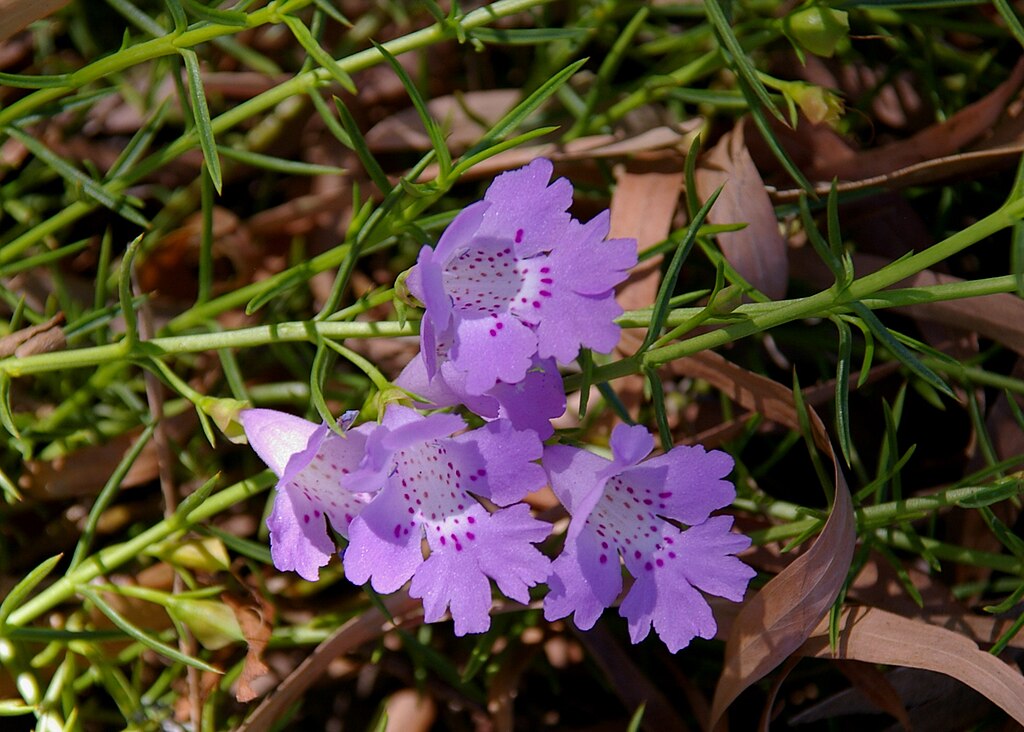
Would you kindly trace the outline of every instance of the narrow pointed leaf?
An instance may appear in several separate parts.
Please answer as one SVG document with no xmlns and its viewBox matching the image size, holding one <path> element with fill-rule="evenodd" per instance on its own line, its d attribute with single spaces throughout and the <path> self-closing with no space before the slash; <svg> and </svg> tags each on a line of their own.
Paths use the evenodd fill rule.
<svg viewBox="0 0 1024 732">
<path fill-rule="evenodd" d="M 195 52 L 190 49 L 178 49 L 185 64 L 192 110 L 201 148 L 209 175 L 218 194 L 222 192 L 223 179 L 209 110 L 201 77 L 198 58 Z"/>
</svg>

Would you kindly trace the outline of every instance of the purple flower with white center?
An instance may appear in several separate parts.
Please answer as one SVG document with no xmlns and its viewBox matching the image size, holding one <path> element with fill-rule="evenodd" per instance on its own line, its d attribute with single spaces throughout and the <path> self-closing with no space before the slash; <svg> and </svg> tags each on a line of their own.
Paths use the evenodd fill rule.
<svg viewBox="0 0 1024 732">
<path fill-rule="evenodd" d="M 607 239 L 610 218 L 607 210 L 583 225 L 566 213 L 572 199 L 572 186 L 561 178 L 548 185 L 553 168 L 549 160 L 539 159 L 522 168 L 504 173 L 493 181 L 483 200 L 467 207 L 453 220 L 434 249 L 424 247 L 407 281 L 410 291 L 426 306 L 421 328 L 421 349 L 427 376 L 432 379 L 438 371 L 438 345 L 451 367 L 464 375 L 464 390 L 471 395 L 485 395 L 496 383 L 515 384 L 522 381 L 537 359 L 554 359 L 564 364 L 573 360 L 583 346 L 607 353 L 618 343 L 619 328 L 613 321 L 622 311 L 614 300 L 614 288 L 637 261 L 636 242 L 631 239 Z"/>
<path fill-rule="evenodd" d="M 326 565 L 337 549 L 325 526 L 325 516 L 338 534 L 347 536 L 350 524 L 372 498 L 371 493 L 346 491 L 341 484 L 342 476 L 357 469 L 363 457 L 367 430 L 365 425 L 338 436 L 326 423 L 319 425 L 283 412 L 265 409 L 249 409 L 241 412 L 240 418 L 250 444 L 260 457 L 279 478 L 272 512 L 268 519 L 272 557 L 275 567 L 283 571 L 293 570 L 306 580 L 313 581 L 319 579 L 319 568 Z M 343 427 L 352 420 L 342 418 Z"/>
<path fill-rule="evenodd" d="M 564 413 L 566 405 L 563 383 L 554 359 L 536 359 L 521 381 L 512 385 L 499 381 L 484 394 L 477 395 L 467 392 L 465 372 L 459 371 L 444 357 L 439 358 L 439 368 L 433 378 L 428 378 L 423 355 L 417 353 L 394 382 L 398 386 L 424 398 L 429 404 L 439 407 L 463 405 L 476 414 L 489 420 L 507 419 L 516 430 L 533 429 L 543 441 L 554 433 L 551 421 Z"/>
<path fill-rule="evenodd" d="M 516 502 L 546 483 L 543 469 L 533 461 L 541 457 L 544 448 L 534 431 L 517 431 L 505 420 L 494 421 L 479 429 L 450 436 L 466 426 L 460 417 L 444 413 L 424 417 L 412 409 L 390 404 L 381 424 L 367 437 L 365 458 L 361 469 L 346 477 L 344 483 L 354 489 L 380 492 L 349 526 L 349 545 L 344 554 L 345 573 L 356 585 L 370 581 L 376 592 L 392 593 L 411 579 L 410 595 L 423 599 L 426 622 L 437 621 L 450 609 L 456 635 L 486 631 L 490 623 L 491 577 L 506 596 L 523 603 L 529 602 L 529 588 L 547 579 L 551 562 L 532 545 L 548 536 L 551 526 L 532 517 L 526 504 Z M 502 507 L 490 514 L 474 494 Z M 422 543 L 425 536 L 430 555 L 424 560 Z"/>
<path fill-rule="evenodd" d="M 709 605 L 699 591 L 739 602 L 754 571 L 733 555 L 750 546 L 750 538 L 731 532 L 732 517 L 709 515 L 732 502 L 736 491 L 725 478 L 734 466 L 731 457 L 720 451 L 706 452 L 702 446 L 677 446 L 665 454 L 640 462 L 653 449 L 653 439 L 644 427 L 618 425 L 611 435 L 612 461 L 580 449 L 559 445 L 547 447 L 543 462 L 554 491 L 572 517 L 563 551 L 553 563 L 544 615 L 549 621 L 573 614 L 577 627 L 588 630 L 623 590 L 619 556 L 635 580 L 620 606 L 620 614 L 626 618 L 634 644 L 647 637 L 652 625 L 672 653 L 686 646 L 693 637 L 712 638 L 717 627 Z M 673 521 L 687 526 L 682 530 Z"/>
</svg>

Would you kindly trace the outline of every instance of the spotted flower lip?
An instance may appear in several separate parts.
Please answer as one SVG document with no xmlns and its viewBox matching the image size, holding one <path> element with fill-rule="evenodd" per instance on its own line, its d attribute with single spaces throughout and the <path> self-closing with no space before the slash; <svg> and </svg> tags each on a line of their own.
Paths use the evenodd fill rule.
<svg viewBox="0 0 1024 732">
<path fill-rule="evenodd" d="M 731 531 L 732 517 L 709 515 L 732 502 L 736 490 L 724 479 L 734 466 L 731 457 L 720 451 L 706 451 L 700 446 L 677 446 L 665 454 L 643 461 L 653 447 L 653 437 L 642 427 L 620 425 L 612 432 L 612 461 L 583 450 L 561 445 L 547 447 L 543 462 L 552 488 L 572 517 L 563 551 L 553 563 L 544 615 L 549 621 L 574 614 L 575 625 L 584 630 L 591 628 L 606 607 L 610 607 L 623 589 L 619 556 L 634 580 L 620 606 L 620 614 L 627 619 L 633 643 L 646 638 L 652 626 L 672 653 L 688 645 L 692 637 L 713 638 L 717 625 L 702 592 L 736 601 L 740 600 L 754 571 L 733 555 L 749 547 L 750 539 Z"/>
<path fill-rule="evenodd" d="M 532 517 L 526 504 L 514 503 L 546 483 L 543 469 L 535 462 L 544 450 L 535 432 L 515 430 L 507 420 L 498 420 L 478 429 L 451 436 L 466 426 L 459 416 L 446 414 L 420 415 L 415 410 L 392 404 L 367 440 L 363 466 L 344 480 L 350 488 L 376 493 L 374 500 L 349 525 L 349 543 L 343 559 L 347 577 L 357 585 L 369 581 L 376 592 L 392 593 L 411 579 L 410 595 L 423 599 L 426 622 L 438 621 L 450 609 L 456 635 L 485 631 L 490 625 L 491 589 L 488 578 L 493 579 L 503 594 L 524 604 L 529 601 L 529 588 L 547 579 L 551 562 L 533 546 L 549 535 L 551 526 Z M 474 496 L 481 497 L 500 507 L 491 514 Z M 422 544 L 425 539 L 430 554 L 424 559 Z"/>
<path fill-rule="evenodd" d="M 566 213 L 572 199 L 572 186 L 562 177 L 549 184 L 553 168 L 550 161 L 538 158 L 525 167 L 497 176 L 482 200 L 465 208 L 451 223 L 434 249 L 424 246 L 407 280 L 410 291 L 426 306 L 421 328 L 421 351 L 427 376 L 432 380 L 439 369 L 438 344 L 442 344 L 442 359 L 464 375 L 464 390 L 471 395 L 483 395 L 497 383 L 516 384 L 523 380 L 536 358 L 568 363 L 577 356 L 582 346 L 609 353 L 618 341 L 619 328 L 613 321 L 622 311 L 614 299 L 614 286 L 623 281 L 637 260 L 636 241 L 631 239 L 607 239 L 610 219 L 607 210 L 584 225 Z"/>
<path fill-rule="evenodd" d="M 283 412 L 266 409 L 249 409 L 241 411 L 240 418 L 250 444 L 264 462 L 279 477 L 273 509 L 267 523 L 270 530 L 271 554 L 275 567 L 283 571 L 295 571 L 306 580 L 313 581 L 319 579 L 319 569 L 327 564 L 337 549 L 325 526 L 325 517 L 339 534 L 346 536 L 351 522 L 373 497 L 370 493 L 348 491 L 341 486 L 342 476 L 357 469 L 363 457 L 367 428 L 363 426 L 349 431 L 343 437 L 333 432 L 327 423 L 319 425 Z M 347 414 L 341 421 L 344 427 L 351 421 Z"/>
</svg>

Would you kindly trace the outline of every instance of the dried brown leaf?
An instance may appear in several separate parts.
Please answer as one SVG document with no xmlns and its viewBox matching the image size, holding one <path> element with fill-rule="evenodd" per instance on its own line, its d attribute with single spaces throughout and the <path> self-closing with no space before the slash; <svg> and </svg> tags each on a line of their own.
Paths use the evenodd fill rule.
<svg viewBox="0 0 1024 732">
<path fill-rule="evenodd" d="M 31 23 L 47 16 L 67 5 L 69 0 L 0 0 L 0 43 L 25 28 Z"/>
<path fill-rule="evenodd" d="M 847 607 L 841 613 L 839 639 L 835 654 L 829 647 L 827 621 L 822 621 L 799 650 L 801 654 L 825 658 L 840 658 L 930 670 L 952 677 L 981 693 L 1021 724 L 1024 724 L 1024 676 L 998 658 L 981 650 L 969 638 L 950 630 L 872 607 Z"/>
<path fill-rule="evenodd" d="M 19 479 L 19 486 L 28 496 L 43 501 L 52 501 L 97 494 L 125 454 L 129 450 L 142 430 L 136 430 L 115 437 L 101 445 L 90 445 L 51 460 L 28 460 L 23 464 L 25 469 Z M 122 488 L 136 487 L 159 476 L 158 453 L 152 441 L 144 447 L 120 484 Z M 190 411 L 164 421 L 173 440 L 182 440 L 196 428 L 196 414 Z"/>
<path fill-rule="evenodd" d="M 631 172 L 627 169 L 620 169 L 616 176 L 616 186 L 610 205 L 611 223 L 609 236 L 614 238 L 625 237 L 636 238 L 640 252 L 664 240 L 669 234 L 675 214 L 684 177 L 682 171 L 668 172 Z M 662 255 L 639 262 L 630 273 L 629 278 L 619 288 L 617 300 L 626 311 L 652 306 L 660 285 Z M 631 415 L 637 416 L 643 398 L 644 377 L 633 374 L 617 381 L 615 385 L 616 392 Z M 621 355 L 634 353 L 645 337 L 646 329 L 624 329 L 617 350 Z"/>
<path fill-rule="evenodd" d="M 588 161 L 600 158 L 620 158 L 666 150 L 685 151 L 703 124 L 702 119 L 696 118 L 676 125 L 656 127 L 633 136 L 623 138 L 613 135 L 597 135 L 579 138 L 563 145 L 551 143 L 515 148 L 495 155 L 474 166 L 461 177 L 466 180 L 489 178 L 507 170 L 525 165 L 538 157 L 546 157 L 555 162 Z M 430 166 L 423 173 L 420 180 L 432 180 L 438 173 L 436 166 Z"/>
<path fill-rule="evenodd" d="M 852 190 L 866 187 L 881 186 L 898 188 L 989 169 L 996 162 L 1008 163 L 1019 158 L 1020 141 L 988 141 L 992 148 L 961 152 L 963 148 L 990 131 L 1005 111 L 1008 103 L 1024 82 L 1024 59 L 1016 65 L 1010 77 L 986 96 L 963 108 L 943 122 L 935 124 L 908 138 L 864 151 L 855 150 L 844 138 L 822 125 L 801 125 L 798 133 L 781 127 L 776 130 L 784 146 L 796 157 L 809 180 L 820 182 L 815 188 L 822 194 L 827 194 L 833 178 L 839 178 L 839 190 Z M 794 200 L 801 192 L 794 189 L 775 193 L 776 200 Z"/>
<path fill-rule="evenodd" d="M 31 344 L 41 338 L 47 338 L 47 334 L 51 334 L 55 331 L 60 334 L 59 339 L 63 343 L 63 334 L 58 326 L 64 322 L 64 313 L 59 313 L 45 322 L 20 329 L 0 338 L 0 358 L 5 358 L 14 355 L 28 355 L 22 349 L 31 348 Z"/>
<path fill-rule="evenodd" d="M 254 601 L 246 601 L 227 593 L 222 593 L 221 598 L 233 611 L 241 629 L 248 646 L 247 652 L 242 671 L 237 682 L 236 699 L 243 703 L 255 699 L 258 695 L 251 685 L 255 680 L 267 674 L 269 669 L 262 659 L 262 655 L 270 639 L 272 627 L 273 608 L 253 592 Z"/>
<path fill-rule="evenodd" d="M 718 234 L 718 241 L 727 260 L 751 284 L 772 299 L 781 299 L 785 294 L 788 278 L 788 263 L 786 242 L 780 232 L 775 212 L 762 179 L 745 145 L 742 125 L 737 125 L 733 130 L 725 134 L 706 156 L 696 171 L 697 192 L 705 201 L 720 186 L 725 185 L 716 203 L 708 215 L 708 221 L 716 224 L 747 223 L 743 230 Z"/>
<path fill-rule="evenodd" d="M 743 690 L 777 666 L 802 645 L 830 608 L 844 583 L 852 558 L 856 536 L 852 499 L 823 424 L 814 411 L 807 408 L 814 442 L 832 460 L 835 470 L 835 495 L 831 514 L 815 543 L 771 580 L 743 606 L 732 625 L 726 647 L 723 671 L 717 686 L 711 712 L 711 725 L 715 724 L 729 705 Z M 679 363 L 678 368 L 692 376 L 707 380 L 739 404 L 794 429 L 800 428 L 791 390 L 776 382 L 743 369 L 714 353 L 704 352 Z"/>
<path fill-rule="evenodd" d="M 851 682 L 873 705 L 896 719 L 904 729 L 909 732 L 913 727 L 906 707 L 900 695 L 882 672 L 873 665 L 857 661 L 846 660 L 835 662 L 836 666 Z"/>
<path fill-rule="evenodd" d="M 502 116 L 518 102 L 523 93 L 517 89 L 490 89 L 434 98 L 426 103 L 431 116 L 438 124 L 451 151 L 461 151 L 476 143 Z M 366 141 L 372 151 L 385 153 L 413 151 L 425 151 L 431 149 L 432 143 L 424 128 L 416 109 L 410 107 L 386 118 L 366 132 Z"/>
</svg>

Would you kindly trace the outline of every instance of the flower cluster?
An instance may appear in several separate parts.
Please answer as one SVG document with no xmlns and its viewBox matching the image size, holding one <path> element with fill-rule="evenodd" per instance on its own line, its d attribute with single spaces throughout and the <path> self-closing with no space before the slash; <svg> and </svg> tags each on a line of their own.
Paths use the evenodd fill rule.
<svg viewBox="0 0 1024 732">
<path fill-rule="evenodd" d="M 573 190 L 564 178 L 551 183 L 552 163 L 542 159 L 496 178 L 483 200 L 462 210 L 433 249 L 424 247 L 408 277 L 409 290 L 424 304 L 420 351 L 395 382 L 433 407 L 464 406 L 487 421 L 471 431 L 461 416 L 388 404 L 379 423 L 319 425 L 276 411 L 252 408 L 241 415 L 250 444 L 279 478 L 269 523 L 273 564 L 313 581 L 337 549 L 329 528 L 347 540 L 342 559 L 348 579 L 387 594 L 409 583 L 409 595 L 422 599 L 427 622 L 450 613 L 457 635 L 484 631 L 490 626 L 491 579 L 503 595 L 526 604 L 530 588 L 548 583 L 544 615 L 551 620 L 573 614 L 576 625 L 587 630 L 623 591 L 622 566 L 635 578 L 619 605 L 635 643 L 647 636 L 652 626 L 673 653 L 697 637 L 711 637 L 717 626 L 702 592 L 739 601 L 753 572 L 735 556 L 750 540 L 731 531 L 732 518 L 711 514 L 733 501 L 729 455 L 682 445 L 646 461 L 654 442 L 645 428 L 620 425 L 611 433 L 611 461 L 579 448 L 541 443 L 555 433 L 550 421 L 566 409 L 559 365 L 571 362 L 583 347 L 609 353 L 619 338 L 614 290 L 637 260 L 634 240 L 608 238 L 607 211 L 583 225 L 567 213 Z M 549 484 L 571 516 L 562 552 L 552 561 L 536 547 L 550 535 L 551 526 L 534 518 L 522 499 Z"/>
</svg>

